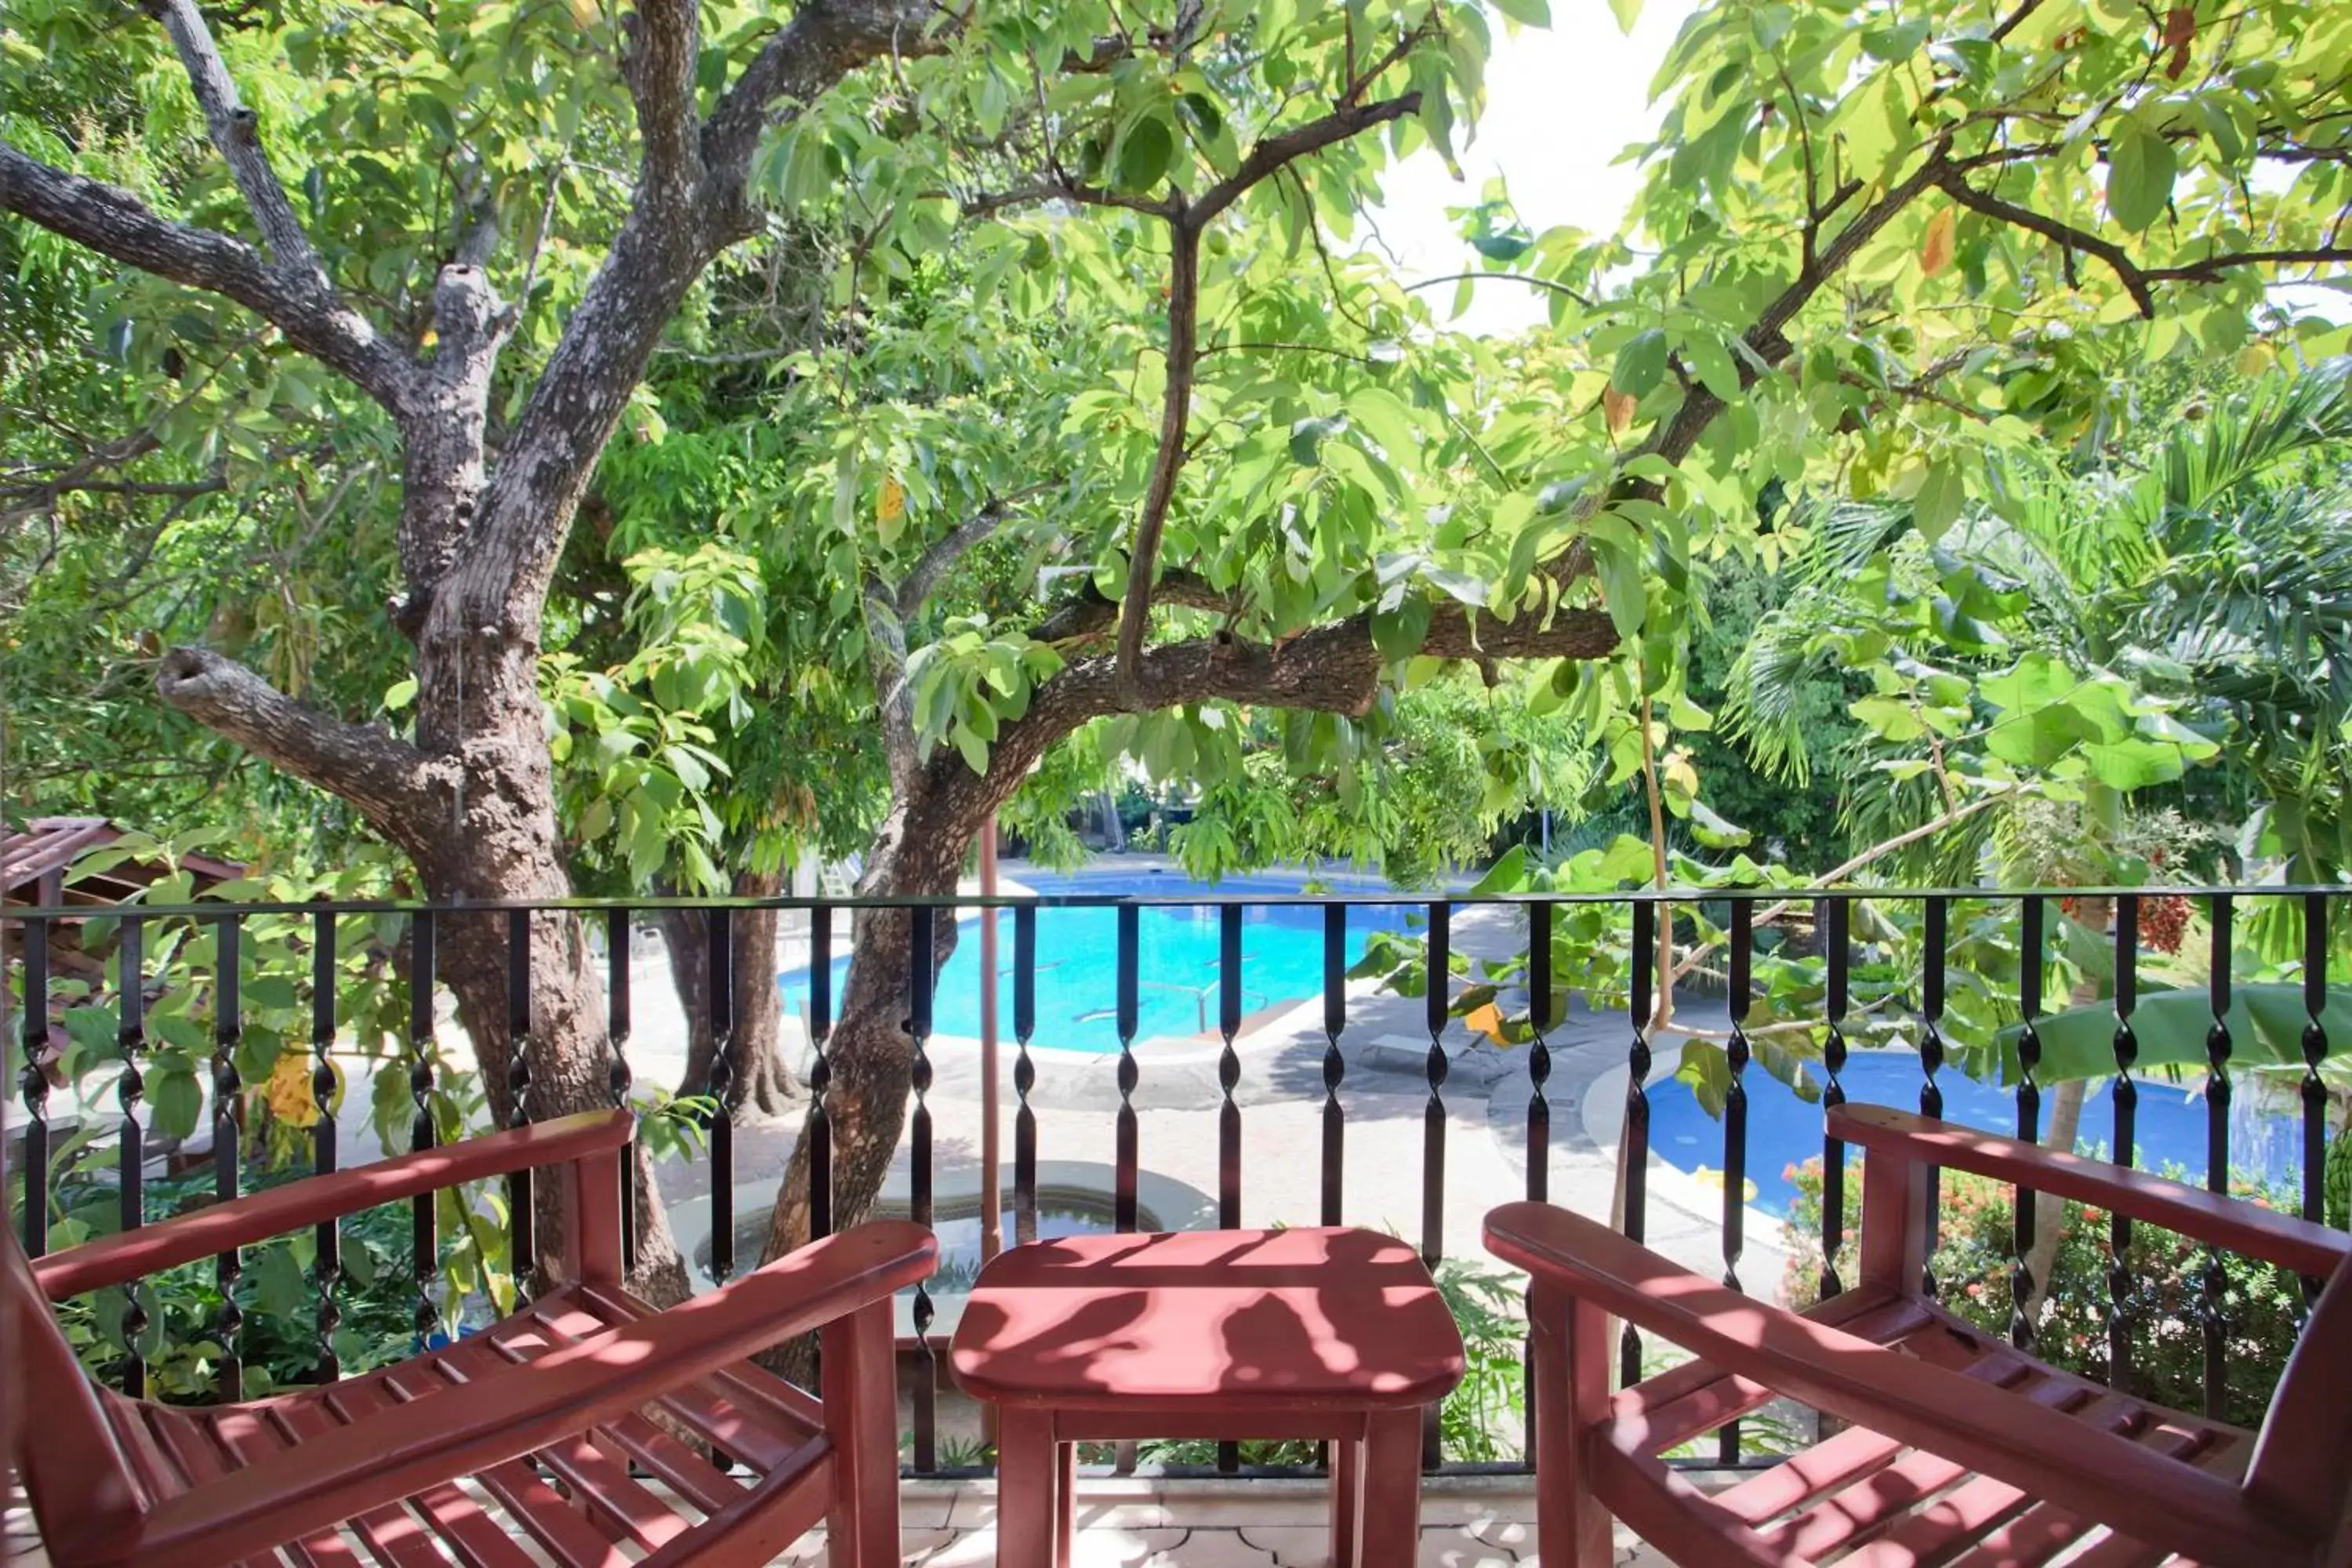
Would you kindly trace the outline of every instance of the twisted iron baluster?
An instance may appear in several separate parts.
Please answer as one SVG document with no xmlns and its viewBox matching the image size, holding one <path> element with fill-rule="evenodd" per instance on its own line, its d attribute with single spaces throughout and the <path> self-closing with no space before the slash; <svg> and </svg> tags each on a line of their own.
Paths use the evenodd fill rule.
<svg viewBox="0 0 2352 1568">
<path fill-rule="evenodd" d="M 1343 1205 L 1345 1111 L 1339 1097 L 1346 1069 L 1339 1041 L 1346 1025 L 1345 973 L 1347 966 L 1347 906 L 1335 902 L 1324 908 L 1323 985 L 1325 1048 L 1320 1067 L 1326 1095 L 1321 1116 L 1320 1223 L 1328 1227 L 1340 1225 Z"/>
<path fill-rule="evenodd" d="M 2304 1000 L 2307 1019 L 2299 1041 L 2306 1070 L 2300 1085 L 2304 1117 L 2304 1167 L 2303 1217 L 2315 1223 L 2324 1223 L 2326 1147 L 2326 1089 L 2319 1072 L 2330 1045 L 2321 1017 L 2326 1003 L 2327 940 L 2329 904 L 2326 894 L 2314 893 L 2304 895 Z M 2307 1315 L 2326 1281 L 2308 1276 L 2302 1280 Z"/>
<path fill-rule="evenodd" d="M 1035 1022 L 1036 906 L 1024 903 L 1014 909 L 1014 1026 L 1016 1054 L 1013 1079 L 1018 1102 L 1015 1119 L 1015 1244 L 1034 1243 L 1037 1234 L 1037 1163 L 1036 1118 L 1029 1099 L 1035 1084 L 1035 1067 L 1029 1049 Z"/>
<path fill-rule="evenodd" d="M 315 1115 L 313 1129 L 313 1172 L 324 1175 L 338 1166 L 338 1131 L 334 1106 L 337 1079 L 331 1058 L 336 1029 L 336 916 L 323 908 L 313 915 L 311 993 L 313 1063 L 310 1082 Z M 335 1293 L 342 1276 L 339 1222 L 331 1217 L 317 1225 L 312 1281 L 318 1295 L 316 1345 L 319 1358 L 314 1378 L 328 1384 L 340 1378 L 340 1361 L 332 1341 L 341 1318 Z"/>
<path fill-rule="evenodd" d="M 117 946 L 118 1047 L 124 1066 L 117 1088 L 121 1116 L 119 1145 L 120 1226 L 126 1234 L 143 1226 L 144 1142 L 138 1110 L 145 1091 L 139 1062 L 145 1047 L 143 1015 L 143 921 L 134 914 L 123 918 Z M 146 1396 L 146 1367 L 141 1341 L 149 1323 L 138 1285 L 125 1289 L 121 1331 L 129 1354 L 121 1378 L 123 1394 L 134 1398 Z"/>
<path fill-rule="evenodd" d="M 1219 1028 L 1223 1041 L 1217 1071 L 1222 1091 L 1219 1140 L 1219 1225 L 1222 1229 L 1239 1229 L 1242 1224 L 1242 1115 L 1233 1095 L 1242 1073 L 1234 1043 L 1242 1020 L 1243 907 L 1228 902 L 1220 907 Z M 1215 1461 L 1219 1474 L 1234 1475 L 1240 1471 L 1240 1446 L 1230 1440 L 1219 1443 Z"/>
<path fill-rule="evenodd" d="M 509 1056 L 507 1081 L 510 1107 L 509 1128 L 521 1129 L 533 1120 L 530 1103 L 532 1082 L 532 1018 L 530 976 L 532 926 L 530 910 L 520 909 L 508 911 L 507 946 Z M 518 1304 L 536 1295 L 537 1266 L 532 1172 L 525 1168 L 508 1177 L 510 1266 Z"/>
<path fill-rule="evenodd" d="M 913 1093 L 910 1159 L 910 1219 L 927 1227 L 933 1224 L 932 1163 L 932 1119 L 926 1101 L 933 1073 L 926 1047 L 931 1030 L 935 974 L 933 909 L 927 905 L 910 909 L 910 1016 L 905 1024 L 911 1048 L 911 1086 Z M 936 1354 L 928 1336 L 936 1311 L 924 1282 L 917 1281 L 911 1312 L 917 1347 L 913 1404 L 913 1467 L 919 1474 L 937 1469 L 935 1419 Z"/>
<path fill-rule="evenodd" d="M 714 1282 L 723 1283 L 733 1274 L 735 1263 L 734 1159 L 730 1100 L 734 1077 L 732 1048 L 734 987 L 732 973 L 731 917 L 729 910 L 714 907 L 705 910 L 709 1021 L 712 1047 L 704 1090 L 711 1104 L 704 1121 L 712 1164 L 710 1272 Z"/>
<path fill-rule="evenodd" d="M 813 1241 L 832 1234 L 832 1129 L 829 1097 L 832 1071 L 828 1047 L 832 1026 L 832 978 L 830 959 L 834 920 L 832 906 L 820 902 L 811 909 L 810 1005 L 809 1026 L 814 1048 L 810 1082 L 809 1142 L 810 1234 Z"/>
<path fill-rule="evenodd" d="M 1816 909 L 1827 961 L 1826 1031 L 1822 1055 L 1826 1079 L 1822 1100 L 1825 1115 L 1847 1100 L 1840 1078 L 1850 1054 L 1843 1026 L 1850 1006 L 1849 906 L 1844 899 L 1832 897 L 1822 900 Z M 1845 1157 L 1843 1142 L 1826 1130 L 1823 1134 L 1822 1265 L 1818 1287 L 1823 1300 L 1843 1292 L 1837 1260 L 1845 1240 Z"/>
<path fill-rule="evenodd" d="M 242 1082 L 234 1058 L 241 1040 L 240 1005 L 240 921 L 234 914 L 215 917 L 215 998 L 213 1124 L 215 1196 L 224 1204 L 238 1196 L 242 1131 L 237 1112 Z M 215 1278 L 222 1301 L 215 1318 L 215 1336 L 225 1353 L 215 1375 L 225 1399 L 243 1398 L 242 1315 L 235 1296 L 242 1273 L 238 1250 L 233 1247 L 215 1258 Z"/>
<path fill-rule="evenodd" d="M 2231 1000 L 2231 960 L 2234 900 L 2229 893 L 2216 893 L 2210 901 L 2210 952 L 2208 1001 L 2213 1017 L 2205 1040 L 2210 1071 L 2206 1090 L 2209 1191 L 2227 1194 L 2230 1170 L 2230 1113 L 2233 1089 L 2229 1066 L 2234 1046 L 2227 1018 Z M 2203 1381 L 2206 1415 L 2215 1420 L 2227 1419 L 2227 1325 L 2224 1304 L 2227 1271 L 2219 1247 L 2208 1247 L 2200 1275 L 2200 1318 L 2204 1338 L 2205 1362 Z"/>
<path fill-rule="evenodd" d="M 29 1258 L 40 1258 L 46 1251 L 48 1209 L 47 1183 L 50 1156 L 47 1107 L 50 1087 L 44 1057 L 48 1027 L 48 921 L 40 918 L 27 921 L 24 931 L 25 1004 L 19 1026 L 24 1064 L 19 1079 L 27 1115 L 19 1148 L 25 1167 L 24 1247 Z"/>
<path fill-rule="evenodd" d="M 1450 1005 L 1450 905 L 1441 900 L 1429 905 L 1425 1021 L 1430 1041 L 1423 1062 L 1428 1092 L 1424 1110 L 1422 1258 L 1425 1267 L 1434 1273 L 1444 1258 L 1444 1219 L 1447 1114 L 1441 1092 L 1449 1074 L 1449 1061 L 1442 1041 Z M 1433 1404 L 1424 1408 L 1423 1426 L 1423 1463 L 1425 1470 L 1434 1470 L 1442 1460 L 1440 1409 Z"/>
<path fill-rule="evenodd" d="M 1139 1070 L 1132 1048 L 1138 1027 L 1139 968 L 1139 910 L 1124 902 L 1116 910 L 1117 947 L 1116 1026 L 1120 1047 L 1116 1078 L 1121 1101 L 1116 1118 L 1115 1187 L 1115 1226 L 1119 1233 L 1132 1233 L 1138 1228 L 1139 1125 L 1131 1097 L 1139 1081 Z"/>
<path fill-rule="evenodd" d="M 1921 1115 L 1938 1120 L 1943 1118 L 1944 1100 L 1937 1077 L 1947 1053 L 1939 1027 L 1945 1010 L 1946 955 L 1948 943 L 1948 901 L 1941 897 L 1929 897 L 1925 906 L 1925 955 L 1919 1054 L 1923 1076 L 1918 1102 Z M 1931 1300 L 1940 1292 L 1932 1262 L 1940 1237 L 1940 1170 L 1930 1165 L 1926 1173 L 1926 1261 L 1923 1265 L 1922 1290 Z"/>
<path fill-rule="evenodd" d="M 2115 900 L 2115 1007 L 2117 1022 L 2113 1045 L 2116 1070 L 2114 1083 L 2114 1163 L 2127 1168 L 2136 1164 L 2137 1083 L 2130 1074 L 2139 1049 L 2130 1019 L 2136 1008 L 2139 900 L 2137 894 L 2123 894 Z M 2132 1222 L 2120 1212 L 2111 1211 L 2109 1263 L 2106 1278 L 2109 1299 L 2108 1336 L 2110 1385 L 2120 1390 L 2130 1385 L 2133 1321 L 2136 1293 L 2127 1263 Z"/>
<path fill-rule="evenodd" d="M 2039 1142 L 2040 1089 L 2034 1078 L 2042 1053 L 2036 1026 L 2042 1008 L 2044 955 L 2045 900 L 2030 895 L 2023 900 L 2021 911 L 2020 998 L 2022 1022 L 2018 1045 L 2020 1080 L 2016 1094 L 2018 1139 L 2028 1143 Z M 2019 1349 L 2032 1349 L 2035 1329 L 2026 1310 L 2036 1285 L 2028 1259 L 2035 1244 L 2034 1194 L 2021 1185 L 2013 1193 L 2013 1257 L 2011 1276 L 2011 1339 Z"/>
<path fill-rule="evenodd" d="M 1624 1126 L 1620 1155 L 1625 1193 L 1622 1231 L 1630 1241 L 1644 1242 L 1646 1224 L 1646 1177 L 1651 1110 L 1644 1084 L 1654 1063 L 1646 1035 L 1652 1015 L 1655 921 L 1660 917 L 1657 907 L 1646 900 L 1636 900 L 1632 911 L 1632 976 L 1628 997 L 1632 1030 Z M 1629 1386 L 1642 1380 L 1642 1343 L 1638 1331 L 1629 1320 L 1620 1329 L 1620 1383 Z"/>
<path fill-rule="evenodd" d="M 437 1139 L 433 1103 L 436 1089 L 433 1058 L 434 984 L 436 973 L 435 914 L 429 910 L 418 910 L 411 919 L 410 1027 L 409 1082 L 414 1111 L 411 1132 L 411 1152 L 424 1152 L 436 1146 Z M 412 1272 L 416 1296 L 414 1317 L 419 1352 L 430 1343 L 440 1314 L 433 1300 L 433 1283 L 437 1272 L 436 1195 L 423 1193 L 411 1199 Z"/>
<path fill-rule="evenodd" d="M 1530 1099 L 1526 1125 L 1526 1195 L 1530 1202 L 1549 1202 L 1550 1110 L 1545 1089 L 1553 1066 L 1546 1035 L 1554 1022 L 1551 939 L 1554 906 L 1545 900 L 1528 905 L 1528 980 L 1530 1043 L 1528 1067 Z M 1538 1394 L 1530 1345 L 1522 1356 L 1523 1458 L 1531 1463 L 1534 1451 Z M 1532 1314 L 1532 1287 L 1523 1296 L 1523 1310 Z"/>
<path fill-rule="evenodd" d="M 633 1074 L 625 1052 L 632 1031 L 631 911 L 625 907 L 606 910 L 607 987 L 608 1094 L 615 1110 L 632 1111 Z M 619 1191 L 622 1249 L 625 1269 L 635 1271 L 637 1257 L 635 1199 L 635 1151 L 625 1152 L 621 1162 Z"/>
<path fill-rule="evenodd" d="M 1722 1210 L 1723 1284 L 1733 1291 L 1744 1290 L 1736 1268 L 1744 1251 L 1746 1163 L 1748 1102 L 1743 1077 L 1752 1053 L 1743 1023 L 1753 1005 L 1751 978 L 1753 904 L 1740 898 L 1731 904 L 1728 996 L 1731 1027 L 1726 1056 L 1728 1078 L 1724 1116 L 1725 1136 Z M 1721 1427 L 1718 1443 L 1719 1462 L 1727 1466 L 1738 1463 L 1741 1441 L 1739 1422 L 1733 1421 Z"/>
</svg>

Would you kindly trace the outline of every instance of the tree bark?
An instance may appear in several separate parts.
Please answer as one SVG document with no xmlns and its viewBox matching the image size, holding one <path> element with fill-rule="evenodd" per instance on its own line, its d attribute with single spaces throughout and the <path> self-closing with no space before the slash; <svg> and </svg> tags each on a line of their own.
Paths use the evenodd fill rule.
<svg viewBox="0 0 2352 1568">
<path fill-rule="evenodd" d="M 2051 1278 L 2064 1237 L 2065 1200 L 2054 1194 L 2037 1194 L 2034 1200 L 2034 1245 L 2026 1256 L 2026 1266 L 2032 1283 L 2022 1310 L 2029 1323 L 2037 1321 L 2052 1283 Z M 2043 1146 L 2072 1153 L 2078 1141 L 2082 1110 L 2087 1093 L 2088 1080 L 2070 1078 L 2055 1085 Z M 2113 915 L 2113 900 L 2103 899 L 2084 899 L 2074 919 L 2092 931 L 2105 933 Z M 2098 986 L 2087 982 L 2075 985 L 2069 998 L 2072 1005 L 2084 1005 L 2098 1000 Z"/>
<path fill-rule="evenodd" d="M 800 1095 L 782 1054 L 782 1003 L 776 983 L 777 910 L 764 909 L 733 910 L 730 925 L 730 971 L 734 978 L 727 1112 L 740 1121 L 749 1112 L 766 1117 L 782 1116 Z M 677 1093 L 694 1096 L 709 1090 L 714 1057 L 707 914 L 695 910 L 664 910 L 659 918 L 670 970 L 688 1026 L 688 1054 Z M 732 890 L 737 897 L 767 898 L 781 892 L 783 874 L 744 871 L 737 875 Z"/>
</svg>

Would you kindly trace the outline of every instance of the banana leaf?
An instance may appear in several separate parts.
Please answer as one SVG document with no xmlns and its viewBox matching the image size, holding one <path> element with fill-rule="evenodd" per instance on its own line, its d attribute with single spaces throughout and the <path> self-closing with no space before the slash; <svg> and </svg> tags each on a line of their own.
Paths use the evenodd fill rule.
<svg viewBox="0 0 2352 1568">
<path fill-rule="evenodd" d="M 2232 1067 L 2291 1066 L 2302 1063 L 2304 1034 L 2312 1017 L 2305 1011 L 2303 987 L 2295 984 L 2253 984 L 2236 987 L 2225 1020 L 2231 1037 Z M 2137 1068 L 2169 1066 L 2201 1068 L 2208 1064 L 2208 1035 L 2214 1021 L 2208 993 L 2200 987 L 2143 993 L 2130 1020 L 2137 1046 Z M 2042 1052 L 2034 1077 L 2044 1087 L 2063 1080 L 2108 1077 L 2115 1071 L 2116 1014 L 2110 1002 L 2101 1001 L 2043 1016 L 2035 1025 Z M 2352 987 L 2330 990 L 2318 1020 L 2331 1054 L 2352 1054 Z M 1996 1042 L 2001 1082 L 2014 1085 L 2022 1076 L 2017 1051 L 2021 1024 L 2002 1028 Z"/>
</svg>

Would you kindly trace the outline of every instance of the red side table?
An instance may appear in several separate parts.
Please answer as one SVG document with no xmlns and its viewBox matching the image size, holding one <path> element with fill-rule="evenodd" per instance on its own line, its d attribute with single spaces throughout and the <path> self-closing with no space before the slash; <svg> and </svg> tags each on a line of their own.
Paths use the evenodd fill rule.
<svg viewBox="0 0 2352 1568">
<path fill-rule="evenodd" d="M 998 1405 L 999 1568 L 1070 1568 L 1076 1441 L 1132 1438 L 1318 1438 L 1333 1442 L 1333 1563 L 1346 1568 L 1407 1568 L 1418 1556 L 1421 1414 L 1458 1384 L 1465 1368 L 1458 1330 L 1417 1254 L 1400 1240 L 1355 1228 L 1084 1236 L 1013 1247 L 982 1270 L 952 1340 L 951 1369 L 968 1394 Z"/>
</svg>

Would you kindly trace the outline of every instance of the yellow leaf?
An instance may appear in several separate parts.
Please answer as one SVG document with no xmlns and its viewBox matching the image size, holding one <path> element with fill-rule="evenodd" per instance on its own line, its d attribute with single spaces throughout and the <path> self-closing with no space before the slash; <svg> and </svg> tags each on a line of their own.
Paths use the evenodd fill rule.
<svg viewBox="0 0 2352 1568">
<path fill-rule="evenodd" d="M 1601 400 L 1609 431 L 1612 436 L 1622 434 L 1631 424 L 1638 401 L 1634 395 L 1619 392 L 1612 388 L 1602 392 Z"/>
<path fill-rule="evenodd" d="M 1957 210 L 1947 205 L 1936 212 L 1929 220 L 1919 253 L 1920 268 L 1927 276 L 1934 276 L 1949 265 L 1953 256 Z"/>
<path fill-rule="evenodd" d="M 881 491 L 878 507 L 878 520 L 886 523 L 895 523 L 904 518 L 907 509 L 907 491 L 894 475 L 885 479 Z"/>
<path fill-rule="evenodd" d="M 578 26 L 585 28 L 594 24 L 598 18 L 599 10 L 598 0 L 570 0 L 570 9 Z"/>
<path fill-rule="evenodd" d="M 310 1063 L 298 1052 L 282 1053 L 260 1092 L 272 1116 L 284 1124 L 307 1129 L 317 1121 L 318 1110 L 310 1083 Z"/>
<path fill-rule="evenodd" d="M 2235 366 L 2240 374 L 2257 377 L 2271 368 L 2273 355 L 2268 347 L 2260 343 L 2247 345 L 2236 357 Z"/>
</svg>

